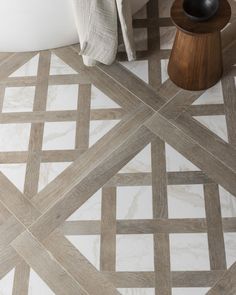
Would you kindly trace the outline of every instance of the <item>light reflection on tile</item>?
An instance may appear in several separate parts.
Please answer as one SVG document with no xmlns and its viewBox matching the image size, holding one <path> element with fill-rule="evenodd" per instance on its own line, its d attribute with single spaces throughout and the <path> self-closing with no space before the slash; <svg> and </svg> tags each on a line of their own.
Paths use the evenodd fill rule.
<svg viewBox="0 0 236 295">
<path fill-rule="evenodd" d="M 153 235 L 137 235 L 117 235 L 116 238 L 117 243 L 116 244 L 117 247 L 116 252 L 116 271 L 153 271 L 154 269 Z"/>
<path fill-rule="evenodd" d="M 168 69 L 168 65 L 169 59 L 161 59 L 161 80 L 163 84 L 166 80 L 168 80 L 169 77 L 167 67 Z"/>
<path fill-rule="evenodd" d="M 7 87 L 5 90 L 5 94 L 3 103 L 3 107 L 2 111 L 5 112 L 29 112 L 33 110 L 33 106 L 35 93 L 35 87 L 31 86 L 29 87 Z"/>
<path fill-rule="evenodd" d="M 159 7 L 159 16 L 162 17 L 170 17 L 170 9 L 173 2 L 172 0 L 165 0 L 163 1 L 158 1 Z"/>
<path fill-rule="evenodd" d="M 139 187 L 135 186 L 133 187 L 117 187 L 117 219 L 153 219 L 152 208 L 152 186 L 145 186 Z"/>
<path fill-rule="evenodd" d="M 185 271 L 210 270 L 209 256 L 208 245 L 207 234 L 193 234 L 187 233 L 189 234 L 170 234 L 170 238 L 171 270 L 174 271 Z"/>
</svg>

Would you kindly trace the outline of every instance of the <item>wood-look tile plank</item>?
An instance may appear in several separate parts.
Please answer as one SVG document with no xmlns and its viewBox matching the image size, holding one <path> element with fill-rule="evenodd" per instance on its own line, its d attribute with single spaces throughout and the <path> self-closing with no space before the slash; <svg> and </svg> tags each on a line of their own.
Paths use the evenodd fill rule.
<svg viewBox="0 0 236 295">
<path fill-rule="evenodd" d="M 26 52 L 22 53 L 16 53 L 12 55 L 4 61 L 3 62 L 1 65 L 0 70 L 0 80 L 2 80 L 9 76 L 10 75 L 29 60 L 37 54 L 37 52 Z"/>
<path fill-rule="evenodd" d="M 29 290 L 29 284 L 30 268 L 28 264 L 23 261 L 16 266 L 15 271 L 14 282 L 12 295 L 27 295 Z"/>
<path fill-rule="evenodd" d="M 34 204 L 41 210 L 44 211 L 48 208 L 53 204 L 72 188 L 78 183 L 93 170 L 94 170 L 96 166 L 106 158 L 118 147 L 125 142 L 130 135 L 135 132 L 144 121 L 152 115 L 152 111 L 142 106 L 136 109 L 130 114 L 124 117 L 122 121 L 118 124 L 100 140 L 94 145 L 83 155 L 79 158 L 58 177 L 41 192 L 32 199 Z"/>
<path fill-rule="evenodd" d="M 223 187 L 234 195 L 236 195 L 236 174 L 226 165 L 219 159 L 209 151 L 205 148 L 200 145 L 195 141 L 191 138 L 191 134 L 188 135 L 181 130 L 170 122 L 160 115 L 156 114 L 149 120 L 145 124 L 153 133 L 157 135 L 175 148 L 179 152 L 190 160 L 204 172 L 212 179 L 223 186 Z M 232 161 L 234 161 L 230 155 Z"/>
<path fill-rule="evenodd" d="M 109 280 L 90 263 L 58 230 L 51 235 L 43 242 L 44 246 L 51 252 L 60 263 L 80 285 L 87 294 L 92 295 L 120 295 L 120 294 Z"/>
<path fill-rule="evenodd" d="M 227 129 L 229 143 L 235 148 L 236 148 L 236 85 L 235 80 L 233 76 L 226 75 L 222 80 L 222 86 L 224 101 L 225 113 L 226 117 Z"/>
<path fill-rule="evenodd" d="M 206 294 L 207 295 L 235 295 L 236 293 L 236 263 L 234 263 L 222 276 L 216 283 Z"/>
<path fill-rule="evenodd" d="M 38 192 L 38 186 L 40 167 L 40 157 L 38 152 L 42 151 L 42 146 L 44 127 L 44 123 L 32 123 L 31 126 L 28 157 L 26 169 L 25 183 L 24 190 L 25 196 L 30 199 Z M 39 56 L 39 61 L 37 79 L 34 102 L 33 111 L 45 111 L 47 103 L 48 83 L 48 78 L 50 70 L 50 60 L 51 56 L 50 51 L 42 51 Z"/>
<path fill-rule="evenodd" d="M 14 249 L 10 246 L 6 246 L 4 249 L 0 250 L 0 279 L 1 279 L 10 271 L 14 268 L 17 264 L 22 262 L 22 259 Z"/>
<path fill-rule="evenodd" d="M 59 295 L 88 295 L 80 286 L 70 275 L 55 259 L 50 252 L 48 252 L 29 232 L 25 232 L 13 241 L 11 245 L 16 251 L 38 274 L 55 293 Z"/>
<path fill-rule="evenodd" d="M 78 177 L 78 174 L 74 173 L 72 174 L 77 178 L 77 182 L 73 184 L 69 190 L 68 179 L 67 182 L 66 191 L 61 194 L 62 197 L 49 209 L 41 216 L 35 224 L 30 227 L 30 231 L 38 238 L 41 240 L 50 233 L 63 222 L 103 185 L 127 163 L 140 151 L 147 145 L 153 135 L 146 127 L 142 127 L 129 137 L 126 142 L 116 148 L 112 153 L 107 155 L 98 165 L 92 167 L 93 169 L 87 174 Z M 79 164 L 78 168 L 83 169 Z M 61 184 L 59 189 L 62 190 Z M 91 161 L 90 157 L 89 161 Z"/>
<path fill-rule="evenodd" d="M 102 195 L 101 230 L 101 236 L 100 257 L 100 271 L 115 271 L 116 267 L 116 187 L 110 187 L 108 188 L 102 188 Z"/>
<path fill-rule="evenodd" d="M 89 145 L 89 137 L 90 119 L 90 115 L 91 95 L 91 85 L 80 85 L 79 88 L 78 103 L 76 127 L 76 131 L 75 148 L 85 151 L 88 149 Z"/>
<path fill-rule="evenodd" d="M 26 227 L 32 224 L 39 216 L 40 215 L 38 211 L 18 189 L 1 173 L 0 174 L 0 200 L 3 205 L 8 209 L 10 213 L 14 214 L 15 217 Z"/>
<path fill-rule="evenodd" d="M 206 212 L 206 216 L 208 231 L 208 241 L 209 249 L 210 265 L 212 270 L 223 270 L 227 268 L 226 263 L 226 258 L 224 240 L 222 221 L 221 210 L 221 206 L 218 185 L 216 184 L 205 184 L 204 187 L 205 206 Z"/>
</svg>

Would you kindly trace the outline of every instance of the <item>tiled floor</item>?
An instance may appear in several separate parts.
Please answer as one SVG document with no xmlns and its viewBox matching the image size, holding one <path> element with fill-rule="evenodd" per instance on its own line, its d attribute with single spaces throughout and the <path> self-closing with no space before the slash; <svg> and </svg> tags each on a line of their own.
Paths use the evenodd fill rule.
<svg viewBox="0 0 236 295">
<path fill-rule="evenodd" d="M 124 51 L 118 54 L 118 62 L 109 67 L 84 68 L 76 46 L 34 53 L 0 54 L 0 263 L 0 295 L 119 295 L 236 295 L 236 66 L 236 2 L 231 0 L 233 11 L 232 22 L 222 34 L 224 50 L 225 75 L 219 83 L 205 92 L 192 92 L 181 90 L 170 81 L 166 70 L 175 30 L 170 21 L 169 10 L 172 0 L 150 0 L 150 4 L 137 15 L 134 22 L 138 52 L 138 61 L 126 63 Z"/>
</svg>

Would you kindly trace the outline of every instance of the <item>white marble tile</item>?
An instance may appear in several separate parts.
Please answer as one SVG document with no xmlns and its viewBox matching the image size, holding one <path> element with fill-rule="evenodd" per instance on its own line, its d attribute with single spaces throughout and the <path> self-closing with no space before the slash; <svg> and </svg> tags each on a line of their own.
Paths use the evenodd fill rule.
<svg viewBox="0 0 236 295">
<path fill-rule="evenodd" d="M 37 74 L 38 68 L 39 54 L 38 54 L 35 56 L 27 62 L 21 67 L 11 74 L 10 77 L 15 77 L 32 76 L 36 76 Z"/>
<path fill-rule="evenodd" d="M 92 235 L 88 236 L 85 235 L 81 236 L 65 236 L 90 262 L 93 266 L 95 266 L 99 271 L 100 265 L 100 236 L 98 235 Z"/>
<path fill-rule="evenodd" d="M 219 115 L 215 116 L 194 116 L 195 119 L 207 128 L 220 137 L 225 141 L 228 142 L 228 137 L 226 120 L 224 115 Z"/>
<path fill-rule="evenodd" d="M 169 218 L 206 218 L 205 209 L 204 194 L 202 185 L 170 185 L 167 187 L 168 195 L 168 208 Z"/>
<path fill-rule="evenodd" d="M 43 146 L 43 150 L 55 150 L 74 149 L 75 147 L 75 140 L 76 126 L 76 122 L 51 122 L 49 123 L 45 123 L 44 127 Z"/>
<path fill-rule="evenodd" d="M 25 123 L 21 124 L 1 124 L 0 127 L 0 139 L 1 137 L 0 146 L 0 152 L 3 151 L 26 151 L 28 150 L 29 138 L 30 134 L 31 124 Z"/>
<path fill-rule="evenodd" d="M 227 268 L 229 268 L 232 264 L 236 262 L 236 232 L 232 233 L 224 233 L 225 249 L 226 254 Z"/>
<path fill-rule="evenodd" d="M 169 79 L 168 71 L 167 68 L 168 70 L 168 65 L 169 59 L 161 59 L 161 82 L 163 83 L 167 80 Z"/>
<path fill-rule="evenodd" d="M 98 120 L 94 121 L 90 121 L 89 140 L 89 147 L 91 147 L 93 145 L 107 133 L 116 125 L 121 121 L 119 120 Z"/>
<path fill-rule="evenodd" d="M 172 288 L 172 295 L 206 295 L 206 293 L 211 289 L 209 288 Z"/>
<path fill-rule="evenodd" d="M 0 164 L 0 171 L 22 192 L 24 191 L 25 176 L 26 170 L 26 164 L 21 163 L 19 164 Z"/>
<path fill-rule="evenodd" d="M 153 235 L 145 235 L 142 234 L 138 235 L 117 235 L 116 238 L 117 243 L 116 244 L 117 247 L 116 252 L 116 271 L 154 271 L 154 256 Z"/>
<path fill-rule="evenodd" d="M 5 93 L 2 112 L 31 112 L 33 109 L 34 98 L 35 92 L 35 87 L 31 86 L 29 87 L 8 87 L 5 89 Z"/>
<path fill-rule="evenodd" d="M 165 0 L 161 1 L 158 1 L 159 7 L 159 16 L 163 18 L 166 17 L 170 17 L 170 9 L 173 2 L 173 0 Z"/>
<path fill-rule="evenodd" d="M 173 44 L 176 32 L 176 28 L 174 27 L 160 27 L 160 49 L 163 50 L 168 49 L 172 49 Z"/>
<path fill-rule="evenodd" d="M 50 75 L 60 75 L 75 74 L 79 74 L 74 70 L 67 64 L 62 61 L 59 57 L 54 54 L 51 55 L 50 71 Z"/>
<path fill-rule="evenodd" d="M 194 105 L 212 104 L 223 104 L 224 102 L 223 97 L 222 86 L 221 81 L 209 89 L 204 92 L 193 104 Z"/>
<path fill-rule="evenodd" d="M 13 284 L 15 269 L 12 270 L 5 276 L 1 279 L 0 280 L 0 295 L 12 295 L 13 289 Z"/>
<path fill-rule="evenodd" d="M 134 74 L 144 81 L 144 82 L 148 83 L 149 79 L 148 70 L 148 61 L 146 60 L 140 60 L 140 61 L 122 62 L 121 63 L 121 64 Z"/>
<path fill-rule="evenodd" d="M 221 211 L 222 217 L 236 217 L 236 198 L 223 188 L 224 187 L 219 186 L 219 190 L 221 206 Z"/>
<path fill-rule="evenodd" d="M 53 295 L 55 294 L 48 286 L 38 275 L 38 274 L 31 269 L 30 271 L 29 286 L 28 295 L 43 295 L 41 294 L 48 295 Z"/>
<path fill-rule="evenodd" d="M 119 105 L 114 101 L 111 99 L 100 90 L 93 85 L 92 84 L 91 91 L 91 109 L 105 109 L 116 108 L 120 108 L 120 105 Z"/>
<path fill-rule="evenodd" d="M 153 219 L 152 198 L 152 186 L 142 186 L 138 187 L 134 186 L 132 187 L 117 187 L 117 219 Z"/>
<path fill-rule="evenodd" d="M 150 172 L 152 171 L 151 156 L 151 144 L 149 144 L 140 152 L 130 161 L 118 172 L 121 173 L 131 173 L 146 172 Z"/>
<path fill-rule="evenodd" d="M 49 163 L 41 163 L 40 165 L 39 182 L 38 187 L 38 191 L 40 191 L 43 189 L 60 174 L 72 163 L 70 162 L 57 162 L 55 163 L 51 162 Z"/>
<path fill-rule="evenodd" d="M 47 110 L 49 111 L 70 110 L 76 110 L 77 108 L 78 98 L 78 94 L 79 86 L 75 84 L 76 85 L 51 85 L 48 87 L 47 106 Z"/>
<path fill-rule="evenodd" d="M 207 234 L 191 234 L 170 234 L 170 243 L 171 265 L 171 271 L 185 271 L 210 270 L 209 255 Z"/>
<path fill-rule="evenodd" d="M 155 295 L 155 289 L 153 288 L 118 288 L 118 292 L 119 290 L 120 294 L 125 295 Z"/>
<path fill-rule="evenodd" d="M 77 210 L 67 219 L 67 221 L 86 220 L 101 220 L 101 194 L 102 192 L 103 191 L 99 190 L 90 198 Z"/>
<path fill-rule="evenodd" d="M 166 168 L 168 172 L 183 171 L 199 171 L 199 168 L 197 167 L 193 164 L 187 159 L 177 151 L 169 145 L 167 144 L 165 144 L 166 154 Z"/>
</svg>

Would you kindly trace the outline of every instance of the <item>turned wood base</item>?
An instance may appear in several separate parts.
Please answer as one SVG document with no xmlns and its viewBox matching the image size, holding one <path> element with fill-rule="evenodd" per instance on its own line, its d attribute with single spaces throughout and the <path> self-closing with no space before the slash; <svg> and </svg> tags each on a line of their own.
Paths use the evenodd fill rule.
<svg viewBox="0 0 236 295">
<path fill-rule="evenodd" d="M 168 65 L 168 72 L 171 80 L 178 86 L 187 90 L 203 90 L 209 88 L 218 82 L 222 76 L 223 68 L 222 59 L 221 36 L 219 31 L 206 34 L 198 34 L 194 35 L 186 33 L 178 29 Z"/>
</svg>

